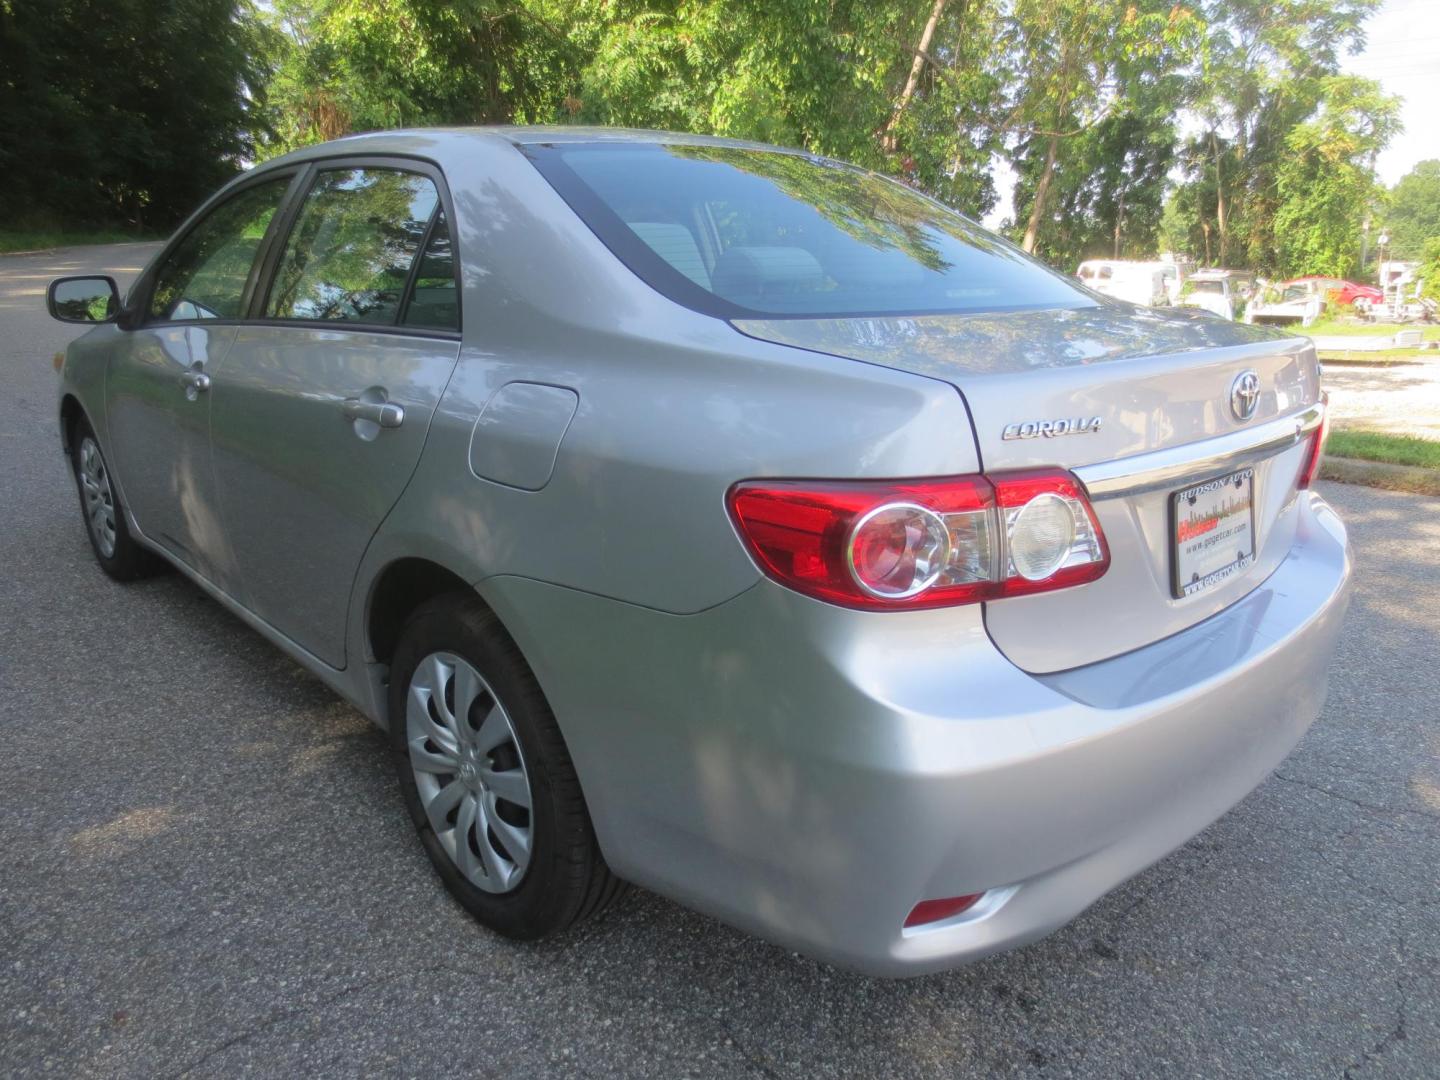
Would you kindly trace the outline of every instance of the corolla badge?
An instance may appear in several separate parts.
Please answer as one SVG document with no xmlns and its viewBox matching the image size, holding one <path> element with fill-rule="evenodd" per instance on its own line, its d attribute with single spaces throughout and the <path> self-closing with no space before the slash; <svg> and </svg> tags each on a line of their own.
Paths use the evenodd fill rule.
<svg viewBox="0 0 1440 1080">
<path fill-rule="evenodd" d="M 1030 439 L 1041 437 L 1049 438 L 1057 436 L 1099 432 L 1101 427 L 1101 416 L 1091 416 L 1049 420 L 1033 420 L 1008 424 L 1003 429 L 1002 440 Z"/>
<path fill-rule="evenodd" d="M 1246 370 L 1237 376 L 1232 383 L 1230 393 L 1230 405 L 1232 412 L 1237 419 L 1243 422 L 1252 418 L 1256 411 L 1260 396 L 1260 378 L 1254 370 Z"/>
</svg>

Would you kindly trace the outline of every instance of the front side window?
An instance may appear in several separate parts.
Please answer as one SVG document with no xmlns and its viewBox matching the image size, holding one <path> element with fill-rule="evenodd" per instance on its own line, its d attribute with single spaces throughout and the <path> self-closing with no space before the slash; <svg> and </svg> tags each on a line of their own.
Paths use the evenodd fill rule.
<svg viewBox="0 0 1440 1080">
<path fill-rule="evenodd" d="M 220 318 L 242 318 L 245 287 L 261 243 L 292 179 L 286 176 L 248 186 L 221 204 L 191 229 L 159 267 L 149 306 L 151 319 L 169 321 Z"/>
<path fill-rule="evenodd" d="M 990 311 L 1011 308 L 1092 306 L 1096 301 L 1071 278 L 1057 274 L 999 238 L 905 186 L 850 166 L 797 154 L 725 146 L 586 144 L 531 146 L 526 151 L 548 181 L 621 261 L 656 290 L 692 308 L 723 317 L 783 315 L 816 317 Z"/>
<path fill-rule="evenodd" d="M 366 167 L 320 170 L 301 207 L 278 264 L 265 311 L 267 318 L 331 321 L 388 325 L 396 323 L 412 265 L 439 204 L 437 188 L 428 176 L 392 168 Z"/>
</svg>

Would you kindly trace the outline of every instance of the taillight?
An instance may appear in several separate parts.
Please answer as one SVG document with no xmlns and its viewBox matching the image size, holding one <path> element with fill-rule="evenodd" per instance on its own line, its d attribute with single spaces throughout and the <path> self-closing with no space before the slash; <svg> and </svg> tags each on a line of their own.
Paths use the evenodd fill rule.
<svg viewBox="0 0 1440 1080">
<path fill-rule="evenodd" d="M 1328 437 L 1330 417 L 1328 405 L 1328 393 L 1321 395 L 1321 406 L 1322 412 L 1320 425 L 1313 434 L 1308 450 L 1305 464 L 1299 476 L 1296 488 L 1303 490 L 1309 488 L 1318 475 L 1323 454 L 1324 445 Z"/>
<path fill-rule="evenodd" d="M 1004 474 L 967 476 L 920 481 L 754 481 L 737 484 L 727 496 L 738 531 L 762 569 L 780 583 L 823 601 L 865 609 L 928 608 L 961 604 L 1076 585 L 1102 576 L 1110 560 L 1101 529 L 1077 480 L 1059 469 Z"/>
<path fill-rule="evenodd" d="M 972 908 L 985 894 L 977 893 L 957 897 L 922 901 L 915 906 L 904 921 L 903 928 L 908 929 L 948 919 L 960 914 Z"/>
</svg>

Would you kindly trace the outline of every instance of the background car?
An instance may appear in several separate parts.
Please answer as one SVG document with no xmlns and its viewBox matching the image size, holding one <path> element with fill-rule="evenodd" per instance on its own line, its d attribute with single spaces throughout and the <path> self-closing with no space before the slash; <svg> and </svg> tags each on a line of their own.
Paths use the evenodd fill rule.
<svg viewBox="0 0 1440 1080">
<path fill-rule="evenodd" d="M 1384 299 L 1380 288 L 1342 279 L 1329 278 L 1318 276 L 1307 276 L 1286 281 L 1279 287 L 1283 290 L 1287 290 L 1293 286 L 1306 286 L 1312 289 L 1329 303 L 1346 306 L 1366 306 L 1378 304 Z"/>
</svg>

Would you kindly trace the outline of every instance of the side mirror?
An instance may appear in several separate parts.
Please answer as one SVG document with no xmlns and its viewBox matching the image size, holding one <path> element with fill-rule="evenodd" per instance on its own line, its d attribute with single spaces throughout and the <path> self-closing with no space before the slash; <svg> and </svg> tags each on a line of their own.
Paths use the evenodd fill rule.
<svg viewBox="0 0 1440 1080">
<path fill-rule="evenodd" d="M 69 323 L 92 324 L 114 321 L 121 309 L 119 291 L 115 281 L 110 276 L 78 276 L 54 279 L 47 289 L 47 305 L 50 316 L 60 321 Z"/>
</svg>

